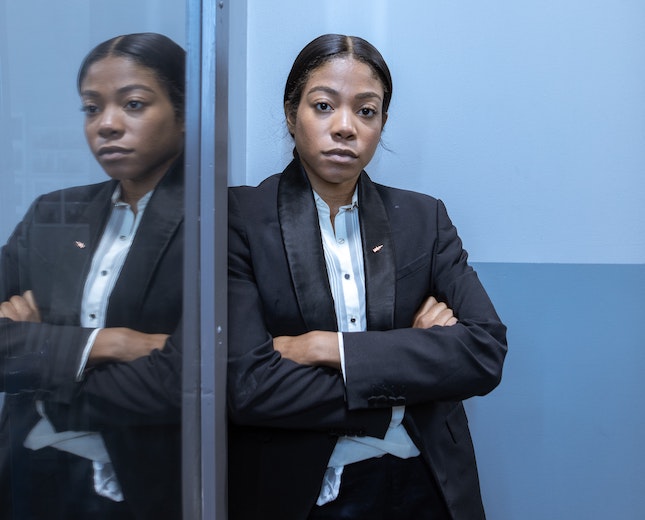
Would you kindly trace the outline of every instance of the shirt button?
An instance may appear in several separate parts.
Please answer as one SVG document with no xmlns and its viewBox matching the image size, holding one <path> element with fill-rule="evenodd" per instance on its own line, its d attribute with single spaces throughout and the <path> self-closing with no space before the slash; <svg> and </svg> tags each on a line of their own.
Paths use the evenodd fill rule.
<svg viewBox="0 0 645 520">
<path fill-rule="evenodd" d="M 102 270 L 100 274 L 103 276 L 106 276 L 108 273 L 108 271 L 106 270 Z"/>
<path fill-rule="evenodd" d="M 124 235 L 122 235 L 119 237 L 122 241 L 126 240 L 127 237 Z"/>
<path fill-rule="evenodd" d="M 92 319 L 96 319 L 96 314 L 92 313 L 88 315 L 90 316 L 89 317 Z"/>
<path fill-rule="evenodd" d="M 345 274 L 344 277 L 347 281 L 348 280 L 351 278 L 350 274 Z"/>
<path fill-rule="evenodd" d="M 339 238 L 341 239 L 338 239 L 338 243 L 340 244 L 344 244 L 345 240 L 343 238 Z"/>
<path fill-rule="evenodd" d="M 356 323 L 356 318 L 354 317 L 353 316 L 350 320 L 351 323 Z"/>
</svg>

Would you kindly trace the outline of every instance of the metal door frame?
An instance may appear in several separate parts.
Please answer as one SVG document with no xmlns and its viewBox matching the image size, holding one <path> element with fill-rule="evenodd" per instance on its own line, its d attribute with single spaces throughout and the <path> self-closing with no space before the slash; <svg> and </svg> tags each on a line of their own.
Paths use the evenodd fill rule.
<svg viewBox="0 0 645 520">
<path fill-rule="evenodd" d="M 227 516 L 226 421 L 227 303 L 227 221 L 228 135 L 228 94 L 229 2 L 214 0 L 187 0 L 186 145 L 184 288 L 183 332 L 182 475 L 183 515 L 186 520 L 225 520 Z"/>
</svg>

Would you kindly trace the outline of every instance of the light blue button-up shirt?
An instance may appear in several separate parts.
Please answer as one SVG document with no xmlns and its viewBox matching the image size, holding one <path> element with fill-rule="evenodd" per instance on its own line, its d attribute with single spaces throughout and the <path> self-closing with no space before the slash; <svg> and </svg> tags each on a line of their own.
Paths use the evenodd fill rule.
<svg viewBox="0 0 645 520">
<path fill-rule="evenodd" d="M 345 380 L 345 364 L 343 332 L 356 332 L 365 331 L 367 327 L 366 317 L 365 279 L 358 209 L 358 195 L 355 191 L 350 205 L 342 206 L 335 217 L 333 227 L 330 217 L 330 209 L 321 197 L 314 192 L 323 244 L 324 255 L 337 318 L 339 347 L 343 377 Z M 409 436 L 402 423 L 405 407 L 397 406 L 392 408 L 392 418 L 384 439 L 369 437 L 344 436 L 339 438 L 330 459 L 318 499 L 317 504 L 322 505 L 335 499 L 338 495 L 343 468 L 349 464 L 375 457 L 379 457 L 388 453 L 404 459 L 421 454 Z"/>
</svg>

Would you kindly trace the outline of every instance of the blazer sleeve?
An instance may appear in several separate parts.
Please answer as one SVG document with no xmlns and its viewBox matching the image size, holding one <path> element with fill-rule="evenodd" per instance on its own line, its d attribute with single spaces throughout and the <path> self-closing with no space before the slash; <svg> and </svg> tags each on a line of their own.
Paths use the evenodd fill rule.
<svg viewBox="0 0 645 520">
<path fill-rule="evenodd" d="M 55 325 L 44 323 L 14 322 L 5 318 L 0 318 L 0 390 L 9 393 L 16 393 L 40 390 L 50 390 L 66 382 L 73 381 L 78 370 L 83 349 L 91 333 L 91 329 L 85 329 L 77 326 Z M 0 302 L 8 300 L 12 296 L 21 294 L 30 287 L 24 279 L 24 265 L 30 251 L 27 228 L 37 205 L 37 200 L 29 210 L 22 222 L 18 224 L 7 243 L 0 251 Z"/>
<path fill-rule="evenodd" d="M 440 400 L 459 400 L 488 393 L 500 383 L 503 363 L 507 349 L 506 330 L 472 267 L 468 265 L 466 253 L 442 202 L 436 200 L 436 229 L 430 237 L 413 236 L 414 229 L 402 230 L 400 234 L 410 241 L 427 241 L 432 246 L 425 269 L 429 271 L 430 286 L 415 288 L 412 283 L 405 286 L 405 292 L 426 291 L 417 301 L 432 295 L 452 308 L 459 322 L 449 327 L 435 326 L 429 329 L 407 328 L 344 334 L 348 406 L 353 410 L 398 405 L 410 405 Z M 397 285 L 397 300 L 407 298 L 410 294 L 399 294 L 402 287 Z"/>
<path fill-rule="evenodd" d="M 14 322 L 7 319 L 0 319 L 0 387 L 0 392 L 17 393 L 37 391 L 46 392 L 73 381 L 78 371 L 82 352 L 92 330 L 78 327 L 52 325 L 39 323 Z M 64 349 L 58 346 L 64 344 Z"/>
<path fill-rule="evenodd" d="M 248 235 L 245 227 L 249 221 L 242 217 L 235 195 L 229 196 L 229 266 L 228 289 L 228 400 L 230 419 L 237 424 L 293 429 L 305 429 L 340 434 L 364 434 L 382 436 L 387 428 L 391 413 L 386 410 L 377 410 L 352 412 L 347 408 L 344 385 L 340 372 L 323 367 L 304 366 L 283 358 L 273 347 L 272 337 L 265 322 L 265 300 L 261 294 L 271 293 L 272 289 L 267 287 L 277 284 L 288 292 L 290 280 L 264 277 L 257 279 L 251 250 L 262 256 L 261 245 Z M 260 258 L 264 265 L 273 263 L 271 258 Z"/>
<path fill-rule="evenodd" d="M 175 424 L 181 421 L 181 390 L 182 352 L 181 348 L 182 330 L 181 324 L 167 341 L 163 349 L 154 351 L 150 354 L 128 363 L 106 363 L 88 371 L 81 383 L 63 385 L 50 395 L 46 404 L 46 412 L 58 429 L 92 430 L 106 426 L 160 424 Z"/>
</svg>

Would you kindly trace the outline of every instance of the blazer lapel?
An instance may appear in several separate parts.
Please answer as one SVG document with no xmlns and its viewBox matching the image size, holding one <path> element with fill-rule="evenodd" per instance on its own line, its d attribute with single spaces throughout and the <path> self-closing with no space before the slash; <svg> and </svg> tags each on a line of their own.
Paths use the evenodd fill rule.
<svg viewBox="0 0 645 520">
<path fill-rule="evenodd" d="M 323 252 L 317 212 L 312 191 L 305 174 L 298 161 L 294 160 L 281 175 L 278 190 L 278 210 L 280 226 L 295 293 L 302 316 L 308 329 L 337 331 L 337 322 Z"/>
<path fill-rule="evenodd" d="M 68 323 L 72 315 L 73 321 L 77 323 L 86 276 L 90 268 L 92 256 L 97 246 L 108 215 L 111 203 L 111 196 L 116 186 L 116 182 L 106 182 L 96 194 L 88 200 L 62 200 L 60 205 L 64 213 L 57 228 L 58 232 L 54 236 L 59 246 L 58 259 L 59 266 L 65 266 L 57 270 L 57 279 L 52 281 L 51 306 L 49 310 L 51 321 L 58 323 Z"/>
<path fill-rule="evenodd" d="M 359 194 L 358 198 L 361 233 L 363 248 L 366 290 L 367 324 L 368 330 L 389 330 L 393 328 L 394 317 L 396 275 L 395 257 L 388 216 L 381 198 L 375 186 L 366 173 L 362 172 L 359 182 Z"/>
<path fill-rule="evenodd" d="M 157 265 L 162 258 L 170 242 L 177 232 L 184 218 L 184 196 L 183 159 L 179 159 L 157 186 L 146 208 L 142 219 L 118 280 L 110 297 L 107 320 L 112 326 L 135 326 L 139 312 L 132 313 L 132 309 L 140 309 L 155 274 Z M 177 283 L 182 284 L 181 266 L 177 275 Z"/>
<path fill-rule="evenodd" d="M 301 312 L 309 330 L 337 330 L 337 324 L 323 251 L 317 213 L 310 184 L 296 159 L 283 171 L 278 190 L 278 210 L 283 239 L 296 295 Z M 367 325 L 369 330 L 387 330 L 393 328 L 394 318 L 396 275 L 395 257 L 388 216 L 380 195 L 367 174 L 363 172 L 359 180 L 359 210 L 366 284 Z"/>
</svg>

